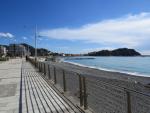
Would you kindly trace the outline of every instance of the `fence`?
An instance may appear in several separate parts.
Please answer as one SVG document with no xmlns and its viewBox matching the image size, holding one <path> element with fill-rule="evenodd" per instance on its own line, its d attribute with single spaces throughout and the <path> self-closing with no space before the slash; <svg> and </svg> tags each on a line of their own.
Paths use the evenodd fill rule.
<svg viewBox="0 0 150 113">
<path fill-rule="evenodd" d="M 40 72 L 44 73 L 45 77 L 54 81 L 54 84 L 59 84 L 65 93 L 66 92 L 67 92 L 71 94 L 74 98 L 80 102 L 80 106 L 82 107 L 83 106 L 85 110 L 88 109 L 92 110 L 95 113 L 150 113 L 150 89 L 140 84 L 112 79 L 110 79 L 102 77 L 95 77 L 93 76 L 80 73 L 55 65 L 51 62 L 50 64 L 42 62 L 36 62 L 31 59 L 27 59 L 38 68 Z"/>
</svg>

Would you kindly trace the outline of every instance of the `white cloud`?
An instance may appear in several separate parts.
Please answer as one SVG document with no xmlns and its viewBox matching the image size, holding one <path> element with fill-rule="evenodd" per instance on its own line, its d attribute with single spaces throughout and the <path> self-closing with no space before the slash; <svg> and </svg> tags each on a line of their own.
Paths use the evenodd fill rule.
<svg viewBox="0 0 150 113">
<path fill-rule="evenodd" d="M 143 54 L 141 55 L 150 55 L 150 50 L 144 50 L 140 52 Z"/>
<path fill-rule="evenodd" d="M 0 37 L 5 38 L 13 38 L 15 36 L 13 34 L 9 33 L 0 32 Z"/>
<path fill-rule="evenodd" d="M 23 38 L 22 36 L 22 39 L 27 40 L 28 38 L 24 36 Z"/>
<path fill-rule="evenodd" d="M 84 53 L 86 53 L 95 51 L 106 50 L 112 50 L 117 48 L 109 47 L 101 47 L 99 48 L 89 48 L 83 49 L 79 52 Z"/>
<path fill-rule="evenodd" d="M 127 15 L 120 18 L 113 19 L 101 21 L 96 23 L 88 24 L 81 26 L 82 27 L 71 29 L 73 28 L 59 28 L 46 30 L 42 30 L 40 33 L 40 35 L 47 37 L 56 39 L 75 40 L 80 40 L 91 43 L 99 43 L 108 46 L 115 45 L 119 45 L 123 47 L 137 47 L 145 42 L 145 41 L 150 40 L 150 13 L 142 13 L 135 15 L 129 14 L 131 15 Z"/>
<path fill-rule="evenodd" d="M 38 38 L 38 40 L 42 41 L 44 39 L 42 38 Z"/>
</svg>

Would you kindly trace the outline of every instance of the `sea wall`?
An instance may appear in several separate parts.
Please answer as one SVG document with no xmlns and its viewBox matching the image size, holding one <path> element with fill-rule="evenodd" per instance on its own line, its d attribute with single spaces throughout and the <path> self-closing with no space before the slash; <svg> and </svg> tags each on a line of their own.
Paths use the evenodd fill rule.
<svg viewBox="0 0 150 113">
<path fill-rule="evenodd" d="M 103 71 L 104 70 L 91 69 L 86 67 L 82 67 L 71 64 L 66 63 L 46 62 L 38 62 L 37 61 L 36 66 L 39 70 L 41 72 L 45 73 L 45 78 L 53 80 L 55 85 L 56 84 L 60 86 L 63 89 L 64 93 L 68 93 L 74 97 L 74 98 L 80 102 L 80 106 L 84 108 L 85 110 L 88 109 L 95 113 L 150 113 L 150 88 L 149 84 L 150 82 L 150 78 L 146 77 L 142 77 L 130 75 L 119 73 Z"/>
</svg>

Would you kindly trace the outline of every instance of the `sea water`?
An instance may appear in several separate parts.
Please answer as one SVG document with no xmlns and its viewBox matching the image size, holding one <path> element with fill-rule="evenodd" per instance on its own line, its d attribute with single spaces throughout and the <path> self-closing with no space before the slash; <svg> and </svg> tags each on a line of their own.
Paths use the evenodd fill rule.
<svg viewBox="0 0 150 113">
<path fill-rule="evenodd" d="M 140 57 L 142 56 L 136 57 L 94 57 L 88 56 L 84 56 L 82 57 L 69 57 L 65 58 L 65 61 L 76 64 L 77 65 L 86 66 L 88 67 L 100 69 L 108 71 L 127 73 L 129 74 L 141 76 L 145 76 L 150 77 L 150 57 Z"/>
</svg>

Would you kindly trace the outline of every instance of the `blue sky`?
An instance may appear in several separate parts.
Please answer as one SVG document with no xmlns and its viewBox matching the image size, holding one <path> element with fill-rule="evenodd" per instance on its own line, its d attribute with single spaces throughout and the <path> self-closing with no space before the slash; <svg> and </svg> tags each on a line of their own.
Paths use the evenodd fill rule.
<svg viewBox="0 0 150 113">
<path fill-rule="evenodd" d="M 150 54 L 150 6 L 150 1 L 146 0 L 83 0 L 0 0 L 0 44 L 18 43 L 25 42 L 29 44 L 34 45 L 34 29 L 36 24 L 38 27 L 38 34 L 44 37 L 38 38 L 38 47 L 46 48 L 52 51 L 58 52 L 73 53 L 85 53 L 91 51 L 105 49 L 113 49 L 121 47 L 127 47 L 136 49 L 144 54 Z"/>
</svg>

